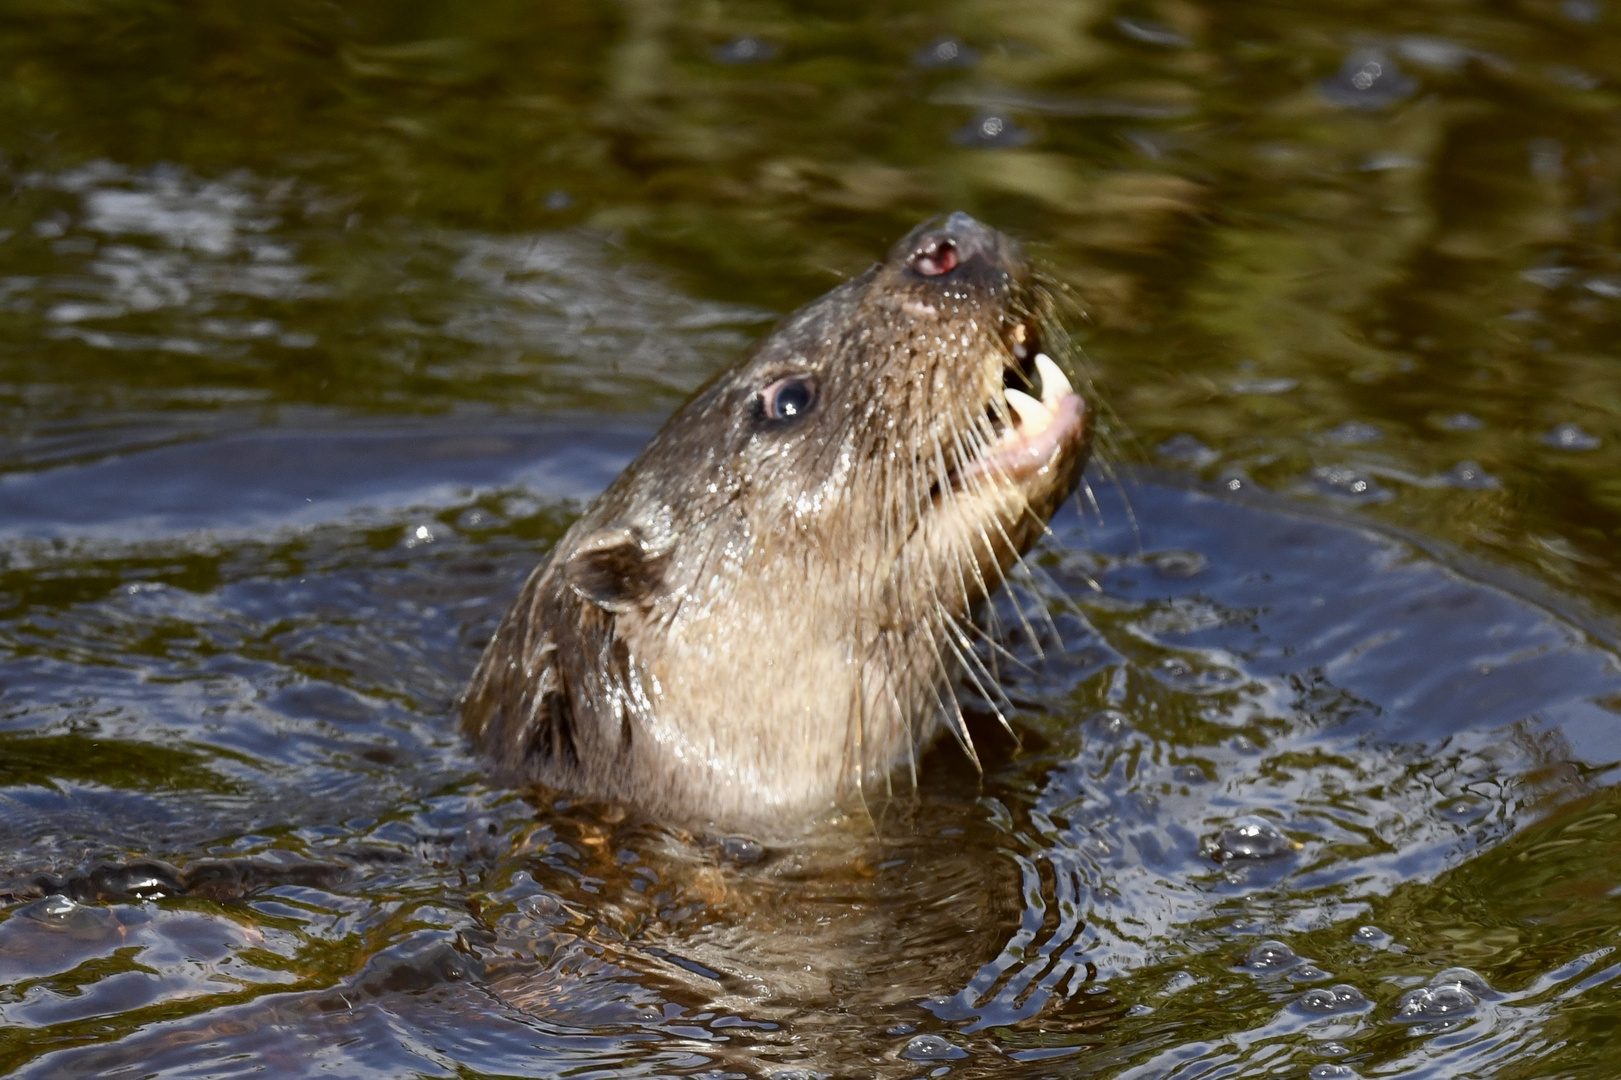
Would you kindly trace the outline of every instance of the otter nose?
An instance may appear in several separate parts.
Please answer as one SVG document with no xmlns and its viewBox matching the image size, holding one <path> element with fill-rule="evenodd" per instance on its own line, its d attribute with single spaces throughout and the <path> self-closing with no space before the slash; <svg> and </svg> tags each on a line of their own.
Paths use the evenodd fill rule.
<svg viewBox="0 0 1621 1080">
<path fill-rule="evenodd" d="M 937 277 L 949 274 L 960 265 L 982 260 L 999 269 L 1006 269 L 1006 240 L 995 230 L 979 222 L 968 214 L 959 211 L 951 214 L 937 227 L 925 229 L 910 240 L 905 260 L 909 269 L 922 276 Z"/>
</svg>

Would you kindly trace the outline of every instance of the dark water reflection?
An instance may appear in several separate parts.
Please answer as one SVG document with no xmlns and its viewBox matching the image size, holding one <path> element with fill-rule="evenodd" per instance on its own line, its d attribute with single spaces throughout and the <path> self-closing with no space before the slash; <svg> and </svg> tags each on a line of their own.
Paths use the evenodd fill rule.
<svg viewBox="0 0 1621 1080">
<path fill-rule="evenodd" d="M 1617 1056 L 1621 836 L 1617 515 L 1621 23 L 1603 2 L 1359 4 L 1072 3 L 701 6 L 626 0 L 615 5 L 13 5 L 1 29 L 0 166 L 10 193 L 0 205 L 0 883 L 0 1069 L 19 1076 L 604 1075 L 1610 1076 Z M 451 702 L 524 571 L 688 391 L 783 311 L 863 265 L 921 216 L 961 207 L 1023 236 L 1071 295 L 1073 325 L 1115 414 L 1111 459 L 1174 469 L 1097 474 L 996 613 L 1003 687 L 1022 749 L 976 704 L 984 778 L 949 744 L 925 761 L 922 788 L 811 828 L 797 846 L 674 832 L 602 808 L 531 802 L 484 785 L 450 721 Z"/>
</svg>

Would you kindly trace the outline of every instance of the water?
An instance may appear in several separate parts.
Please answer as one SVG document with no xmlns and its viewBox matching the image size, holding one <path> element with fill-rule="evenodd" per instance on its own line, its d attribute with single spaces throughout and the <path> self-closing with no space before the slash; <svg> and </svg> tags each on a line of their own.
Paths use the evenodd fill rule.
<svg viewBox="0 0 1621 1080">
<path fill-rule="evenodd" d="M 20 1076 L 992 1075 L 1609 1077 L 1621 1055 L 1621 733 L 1618 323 L 1621 301 L 1621 13 L 1605 2 L 1264 5 L 1132 3 L 688 5 L 527 5 L 16 5 L 4 21 L 0 217 L 0 883 L 0 1070 Z M 984 777 L 948 742 L 925 760 L 922 785 L 782 846 L 674 831 L 490 788 L 458 740 L 450 704 L 524 572 L 693 387 L 787 310 L 866 264 L 919 218 L 961 208 L 1018 234 L 1070 293 L 1070 322 L 1112 415 L 1107 458 L 997 612 L 1017 747 L 980 701 L 974 721 Z"/>
</svg>

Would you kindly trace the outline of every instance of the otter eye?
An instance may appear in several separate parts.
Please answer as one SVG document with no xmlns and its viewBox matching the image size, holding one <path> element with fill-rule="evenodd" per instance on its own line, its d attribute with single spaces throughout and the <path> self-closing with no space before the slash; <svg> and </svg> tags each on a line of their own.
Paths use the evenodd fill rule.
<svg viewBox="0 0 1621 1080">
<path fill-rule="evenodd" d="M 795 419 L 808 412 L 813 405 L 816 397 L 816 386 L 814 380 L 801 376 L 790 376 L 776 381 L 760 391 L 760 400 L 764 416 L 769 419 L 781 421 Z"/>
<path fill-rule="evenodd" d="M 944 275 L 955 269 L 959 262 L 959 255 L 955 244 L 951 239 L 931 238 L 910 256 L 908 264 L 913 270 L 921 275 L 930 277 Z"/>
</svg>

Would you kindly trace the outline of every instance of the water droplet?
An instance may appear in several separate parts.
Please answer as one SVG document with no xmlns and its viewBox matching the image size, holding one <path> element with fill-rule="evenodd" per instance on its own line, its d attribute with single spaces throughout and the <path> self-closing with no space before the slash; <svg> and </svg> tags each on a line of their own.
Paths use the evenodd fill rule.
<svg viewBox="0 0 1621 1080">
<path fill-rule="evenodd" d="M 1024 145 L 1030 138 L 1029 131 L 1017 125 L 1008 116 L 992 113 L 984 113 L 957 131 L 955 139 L 959 144 L 991 148 L 1010 148 Z"/>
<path fill-rule="evenodd" d="M 1583 429 L 1580 425 L 1571 422 L 1559 424 L 1543 437 L 1544 444 L 1557 449 L 1571 451 L 1586 451 L 1596 449 L 1602 444 L 1602 440 Z"/>
<path fill-rule="evenodd" d="M 768 61 L 776 55 L 776 48 L 772 44 L 754 36 L 742 35 L 713 50 L 711 54 L 713 59 L 723 64 L 741 65 Z"/>
<path fill-rule="evenodd" d="M 970 48 L 957 39 L 949 36 L 941 36 L 912 54 L 912 62 L 914 66 L 924 69 L 965 68 L 971 67 L 978 63 L 979 57 L 976 51 Z"/>
<path fill-rule="evenodd" d="M 1295 844 L 1267 819 L 1250 814 L 1236 819 L 1216 837 L 1211 854 L 1219 864 L 1240 860 L 1260 861 L 1273 859 L 1290 854 L 1297 849 Z"/>
<path fill-rule="evenodd" d="M 1362 49 L 1352 52 L 1335 75 L 1319 83 L 1319 91 L 1326 100 L 1338 106 L 1363 109 L 1382 109 L 1414 93 L 1418 85 L 1416 81 L 1402 73 L 1389 56 L 1379 49 Z"/>
<path fill-rule="evenodd" d="M 1362 1011 L 1372 1004 L 1355 987 L 1345 984 L 1337 984 L 1327 988 L 1314 988 L 1306 991 L 1295 1001 L 1298 1010 L 1314 1015 L 1334 1015 Z"/>
<path fill-rule="evenodd" d="M 960 1059 L 968 1056 L 968 1052 L 938 1035 L 927 1034 L 913 1037 L 901 1053 L 901 1057 L 914 1061 L 939 1061 Z"/>
<path fill-rule="evenodd" d="M 1242 966 L 1252 971 L 1263 972 L 1283 971 L 1301 964 L 1303 959 L 1287 945 L 1275 940 L 1267 940 L 1251 948 L 1245 955 Z"/>
</svg>

